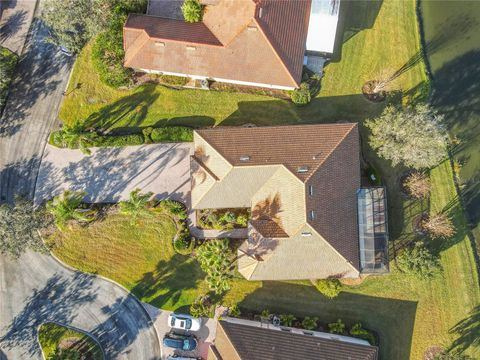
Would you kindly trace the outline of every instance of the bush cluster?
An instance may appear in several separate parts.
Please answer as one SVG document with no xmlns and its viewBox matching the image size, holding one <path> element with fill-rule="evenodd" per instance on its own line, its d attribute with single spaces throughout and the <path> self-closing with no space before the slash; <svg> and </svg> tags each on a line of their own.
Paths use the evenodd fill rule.
<svg viewBox="0 0 480 360">
<path fill-rule="evenodd" d="M 303 82 L 298 89 L 293 90 L 291 93 L 291 98 L 292 102 L 299 106 L 303 106 L 307 104 L 311 101 L 311 95 L 309 83 Z"/>
<path fill-rule="evenodd" d="M 249 219 L 249 212 L 242 209 L 235 209 L 235 213 L 234 211 L 219 209 L 206 209 L 201 211 L 198 219 L 199 227 L 206 229 L 229 230 L 236 228 L 242 228 L 247 227 Z"/>
<path fill-rule="evenodd" d="M 313 281 L 314 285 L 321 294 L 330 299 L 337 297 L 341 291 L 342 287 L 341 282 L 337 279 L 321 279 L 319 280 Z"/>
<path fill-rule="evenodd" d="M 439 259 L 433 254 L 429 250 L 424 243 L 419 241 L 415 243 L 413 247 L 406 248 L 397 258 L 397 263 L 399 268 L 406 273 L 413 275 L 421 279 L 430 279 L 441 270 L 441 265 Z"/>
<path fill-rule="evenodd" d="M 168 127 L 154 128 L 151 133 L 151 140 L 154 142 L 193 142 L 193 129 L 187 127 L 177 126 L 173 127 Z"/>
<path fill-rule="evenodd" d="M 199 296 L 190 306 L 190 314 L 195 317 L 210 317 L 210 316 L 213 311 L 212 312 L 212 307 L 213 307 L 209 298 L 206 294 L 205 296 Z"/>
<path fill-rule="evenodd" d="M 190 23 L 199 22 L 202 20 L 202 6 L 198 0 L 185 0 L 181 7 L 181 10 L 185 21 Z"/>
<path fill-rule="evenodd" d="M 195 241 L 191 236 L 189 232 L 187 221 L 188 216 L 186 207 L 182 203 L 172 200 L 168 199 L 166 200 L 162 200 L 159 205 L 173 216 L 177 227 L 177 234 L 176 238 L 173 243 L 174 250 L 178 253 L 182 255 L 187 255 L 191 254 L 195 245 Z"/>
<path fill-rule="evenodd" d="M 355 323 L 351 328 L 349 332 L 350 335 L 354 337 L 366 340 L 372 345 L 376 345 L 376 339 L 372 332 L 368 330 L 363 328 L 361 323 Z"/>
<path fill-rule="evenodd" d="M 170 75 L 159 75 L 158 78 L 160 83 L 176 86 L 183 86 L 187 84 L 189 80 L 189 78 L 185 77 Z"/>
</svg>

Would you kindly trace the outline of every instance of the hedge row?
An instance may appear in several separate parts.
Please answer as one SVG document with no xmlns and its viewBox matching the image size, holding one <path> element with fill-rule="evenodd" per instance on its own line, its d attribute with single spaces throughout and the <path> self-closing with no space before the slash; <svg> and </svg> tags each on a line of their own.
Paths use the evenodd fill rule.
<svg viewBox="0 0 480 360">
<path fill-rule="evenodd" d="M 151 133 L 151 140 L 154 142 L 193 142 L 193 129 L 186 127 L 182 127 L 178 126 L 176 127 L 172 127 L 154 128 Z"/>
</svg>

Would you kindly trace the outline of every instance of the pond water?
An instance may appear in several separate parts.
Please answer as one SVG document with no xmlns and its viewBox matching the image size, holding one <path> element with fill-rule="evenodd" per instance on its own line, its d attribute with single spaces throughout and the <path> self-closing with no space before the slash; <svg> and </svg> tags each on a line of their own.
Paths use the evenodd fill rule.
<svg viewBox="0 0 480 360">
<path fill-rule="evenodd" d="M 462 190 L 471 224 L 475 227 L 476 238 L 480 241 L 480 94 L 480 1 L 453 1 L 421 0 L 421 10 L 423 19 L 425 39 L 428 57 L 433 76 L 433 92 L 432 103 L 440 112 L 444 114 L 451 133 L 459 139 L 460 143 L 453 151 L 455 158 L 461 166 L 460 175 L 461 181 L 464 185 Z"/>
</svg>

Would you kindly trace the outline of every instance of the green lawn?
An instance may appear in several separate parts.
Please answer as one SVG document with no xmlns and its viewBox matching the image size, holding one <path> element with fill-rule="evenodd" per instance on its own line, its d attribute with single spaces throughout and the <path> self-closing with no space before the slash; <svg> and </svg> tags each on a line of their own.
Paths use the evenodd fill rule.
<svg viewBox="0 0 480 360">
<path fill-rule="evenodd" d="M 377 158 L 363 141 L 364 156 L 379 171 L 388 187 L 389 219 L 392 240 L 390 253 L 392 273 L 386 276 L 368 278 L 362 285 L 347 288 L 336 300 L 326 300 L 307 282 L 252 282 L 236 279 L 231 290 L 222 298 L 225 304 L 239 303 L 241 307 L 259 311 L 265 308 L 275 311 L 318 316 L 323 323 L 340 317 L 349 322 L 358 321 L 379 333 L 382 359 L 422 359 L 426 349 L 431 346 L 449 347 L 453 342 L 457 349 L 466 348 L 468 353 L 480 358 L 476 329 L 480 327 L 478 278 L 464 217 L 455 190 L 449 162 L 445 162 L 430 172 L 434 188 L 430 201 L 414 202 L 403 198 L 399 191 L 398 180 L 404 169 L 391 167 L 388 163 Z M 100 84 L 89 63 L 89 46 L 78 58 L 60 116 L 65 122 L 86 121 L 89 125 L 106 128 L 141 127 L 148 125 L 180 125 L 207 126 L 215 124 L 236 125 L 245 123 L 270 124 L 291 124 L 308 122 L 361 121 L 380 112 L 386 104 L 373 104 L 364 99 L 360 89 L 365 81 L 379 76 L 383 69 L 404 70 L 394 83 L 395 95 L 390 100 L 407 102 L 425 95 L 428 86 L 419 49 L 414 2 L 386 0 L 382 1 L 356 1 L 343 6 L 341 21 L 345 25 L 344 41 L 339 59 L 327 65 L 320 94 L 306 107 L 298 108 L 286 101 L 256 95 L 187 90 L 172 90 L 161 86 L 147 85 L 131 91 L 112 90 Z M 121 282 L 143 300 L 167 309 L 183 308 L 207 288 L 195 259 L 175 254 L 171 246 L 173 231 L 167 218 L 144 219 L 140 227 L 131 227 L 122 215 L 115 215 L 85 228 L 75 227 L 61 235 L 55 235 L 61 246 L 54 251 L 64 260 L 85 271 L 97 272 Z M 446 210 L 454 219 L 458 229 L 454 240 L 432 244 L 441 257 L 443 272 L 431 281 L 421 281 L 398 272 L 395 268 L 394 254 L 401 246 L 413 240 L 412 221 L 420 212 Z"/>
<path fill-rule="evenodd" d="M 78 349 L 85 357 L 85 359 L 98 360 L 103 360 L 103 354 L 99 345 L 92 339 L 88 336 L 84 334 L 67 328 L 53 323 L 45 323 L 39 329 L 38 338 L 43 352 L 46 359 L 53 355 L 59 346 L 62 348 L 68 347 L 69 344 L 72 349 Z"/>
</svg>

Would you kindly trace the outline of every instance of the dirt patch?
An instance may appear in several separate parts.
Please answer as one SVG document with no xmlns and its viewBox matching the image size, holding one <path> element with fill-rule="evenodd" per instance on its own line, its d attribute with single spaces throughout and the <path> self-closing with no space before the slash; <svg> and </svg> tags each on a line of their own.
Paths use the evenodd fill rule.
<svg viewBox="0 0 480 360">
<path fill-rule="evenodd" d="M 363 94 L 369 101 L 377 103 L 382 102 L 386 99 L 387 93 L 387 92 L 383 90 L 377 91 L 375 90 L 378 85 L 378 80 L 370 80 L 372 81 L 367 81 L 362 87 L 362 92 Z"/>
<path fill-rule="evenodd" d="M 423 227 L 422 223 L 427 219 L 428 219 L 428 214 L 424 212 L 424 213 L 417 215 L 413 220 L 413 229 L 416 234 L 421 236 L 425 236 L 426 234 L 425 230 Z"/>
<path fill-rule="evenodd" d="M 431 346 L 425 351 L 423 359 L 426 360 L 433 360 L 437 357 L 436 356 L 443 354 L 444 351 L 445 350 L 438 346 Z"/>
<path fill-rule="evenodd" d="M 344 278 L 340 278 L 339 280 L 342 285 L 350 286 L 354 286 L 362 284 L 365 279 L 369 276 L 368 274 L 364 274 L 359 277 L 355 279 Z"/>
</svg>

